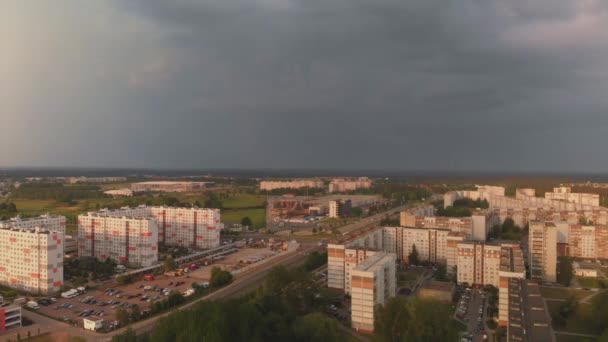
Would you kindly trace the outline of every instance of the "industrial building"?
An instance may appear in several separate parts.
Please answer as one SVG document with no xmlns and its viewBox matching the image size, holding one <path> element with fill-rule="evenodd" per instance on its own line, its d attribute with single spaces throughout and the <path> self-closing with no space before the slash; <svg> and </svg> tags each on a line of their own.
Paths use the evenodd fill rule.
<svg viewBox="0 0 608 342">
<path fill-rule="evenodd" d="M 26 292 L 46 294 L 57 292 L 63 284 L 63 245 L 64 235 L 62 231 L 56 231 L 38 227 L 30 228 L 0 228 L 0 284 Z"/>
<path fill-rule="evenodd" d="M 213 183 L 205 182 L 179 181 L 149 181 L 145 182 L 133 183 L 131 185 L 131 189 L 134 193 L 149 192 L 190 192 L 203 190 Z"/>
<path fill-rule="evenodd" d="M 114 197 L 132 197 L 133 195 L 133 190 L 129 189 L 112 189 L 114 190 L 110 190 L 104 191 L 104 194 Z"/>
<path fill-rule="evenodd" d="M 270 191 L 278 189 L 296 189 L 308 187 L 309 188 L 323 188 L 325 183 L 321 180 L 293 180 L 289 181 L 260 181 L 260 190 L 265 191 Z"/>
<path fill-rule="evenodd" d="M 329 193 L 344 192 L 354 191 L 360 189 L 369 189 L 373 185 L 373 181 L 366 177 L 360 177 L 356 179 L 341 179 L 343 178 L 333 179 L 329 184 Z"/>
</svg>

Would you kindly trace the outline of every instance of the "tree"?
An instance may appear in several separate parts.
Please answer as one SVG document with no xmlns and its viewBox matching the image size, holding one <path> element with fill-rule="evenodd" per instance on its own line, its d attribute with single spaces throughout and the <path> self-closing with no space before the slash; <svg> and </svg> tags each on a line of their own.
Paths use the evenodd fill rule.
<svg viewBox="0 0 608 342">
<path fill-rule="evenodd" d="M 215 287 L 221 287 L 230 283 L 231 282 L 233 277 L 231 273 L 227 271 L 225 271 L 218 267 L 214 267 L 211 272 L 210 286 Z"/>
<path fill-rule="evenodd" d="M 409 264 L 413 265 L 417 265 L 419 262 L 419 255 L 415 244 L 413 244 L 411 253 L 409 254 L 408 259 Z"/>
<path fill-rule="evenodd" d="M 123 308 L 118 308 L 116 312 L 116 318 L 122 326 L 127 325 L 129 322 L 130 316 L 129 318 L 129 313 Z"/>
<path fill-rule="evenodd" d="M 458 333 L 452 324 L 446 324 L 446 322 L 451 322 L 451 310 L 450 306 L 434 300 L 417 298 L 410 300 L 400 297 L 388 299 L 384 306 L 378 306 L 376 309 L 377 317 L 375 321 L 375 330 L 374 335 L 381 341 L 455 341 Z"/>
<path fill-rule="evenodd" d="M 557 279 L 559 283 L 565 286 L 569 286 L 571 281 L 573 277 L 573 272 L 572 259 L 564 256 L 559 258 L 558 261 L 559 261 Z"/>
<path fill-rule="evenodd" d="M 133 283 L 133 277 L 130 275 L 120 275 L 116 277 L 116 282 L 121 285 Z"/>
<path fill-rule="evenodd" d="M 251 227 L 253 224 L 251 218 L 247 216 L 246 216 L 241 219 L 241 225 L 248 227 Z"/>
<path fill-rule="evenodd" d="M 174 260 L 172 256 L 167 256 L 164 261 L 163 264 L 163 265 L 165 272 L 168 272 L 173 271 L 176 269 L 176 265 Z"/>
<path fill-rule="evenodd" d="M 313 313 L 297 318 L 293 325 L 293 328 L 296 341 L 317 341 L 321 342 L 328 341 L 338 341 L 340 337 L 336 321 L 331 319 L 323 314 L 316 312 L 318 313 Z"/>
<path fill-rule="evenodd" d="M 440 281 L 448 281 L 447 274 L 447 269 L 445 265 L 439 265 L 435 274 L 435 280 Z"/>
</svg>

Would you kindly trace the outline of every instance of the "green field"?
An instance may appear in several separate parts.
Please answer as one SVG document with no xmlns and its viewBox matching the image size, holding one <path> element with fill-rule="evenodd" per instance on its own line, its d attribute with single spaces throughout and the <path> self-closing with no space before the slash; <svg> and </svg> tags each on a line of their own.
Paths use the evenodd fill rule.
<svg viewBox="0 0 608 342">
<path fill-rule="evenodd" d="M 237 210 L 224 210 L 221 212 L 222 222 L 227 223 L 240 223 L 243 217 L 249 216 L 252 221 L 254 228 L 260 228 L 265 226 L 265 209 L 239 209 Z"/>
<path fill-rule="evenodd" d="M 260 196 L 248 194 L 239 194 L 234 197 L 230 197 L 222 200 L 223 202 L 223 207 L 227 209 L 240 208 L 244 208 L 263 207 L 266 199 L 265 196 Z"/>
<path fill-rule="evenodd" d="M 565 327 L 554 326 L 553 328 L 558 331 L 564 331 L 572 333 L 590 334 L 592 335 L 598 333 L 591 324 L 589 317 L 591 317 L 591 304 L 578 304 L 575 313 L 570 315 L 567 320 Z M 563 302 L 548 300 L 547 305 L 551 317 L 559 314 L 560 306 Z"/>
<path fill-rule="evenodd" d="M 581 299 L 593 294 L 593 292 L 566 288 L 550 287 L 540 287 L 541 294 L 544 298 L 561 299 L 566 299 L 570 297 L 570 296 L 574 296 L 577 300 L 581 300 Z"/>
<path fill-rule="evenodd" d="M 578 277 L 576 278 L 579 283 L 581 287 L 590 288 L 605 288 L 606 286 L 606 281 L 599 278 L 582 277 Z"/>
</svg>

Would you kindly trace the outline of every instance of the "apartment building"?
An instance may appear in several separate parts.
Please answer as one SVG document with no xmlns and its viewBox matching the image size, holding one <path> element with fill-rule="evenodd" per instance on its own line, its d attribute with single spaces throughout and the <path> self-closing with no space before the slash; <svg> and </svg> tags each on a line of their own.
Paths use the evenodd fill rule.
<svg viewBox="0 0 608 342">
<path fill-rule="evenodd" d="M 63 283 L 63 246 L 64 236 L 63 232 L 55 231 L 37 227 L 29 229 L 28 228 L 0 228 L 0 284 L 28 292 L 45 294 L 57 292 Z"/>
<path fill-rule="evenodd" d="M 597 205 L 593 196 L 590 197 L 582 196 L 580 200 L 577 195 L 572 198 L 573 202 L 559 199 L 553 199 L 554 196 L 567 198 L 567 195 L 560 194 L 554 195 L 549 195 L 550 198 L 537 197 L 531 196 L 533 189 L 522 189 L 516 192 L 516 198 L 504 196 L 504 188 L 486 186 L 484 187 L 478 186 L 478 190 L 463 190 L 447 192 L 444 196 L 444 207 L 453 205 L 455 200 L 463 198 L 469 198 L 475 200 L 480 199 L 488 201 L 490 208 L 495 209 L 513 209 L 538 208 L 546 210 L 571 212 L 572 211 L 586 211 L 607 210 Z"/>
<path fill-rule="evenodd" d="M 357 265 L 351 272 L 351 327 L 360 332 L 372 333 L 374 329 L 374 324 L 375 314 L 374 310 L 376 305 L 383 305 L 390 298 L 395 296 L 396 290 L 396 263 L 395 254 L 380 252 L 369 257 Z"/>
<path fill-rule="evenodd" d="M 12 228 L 19 229 L 30 230 L 38 228 L 65 233 L 65 230 L 67 221 L 64 216 L 44 214 L 36 217 L 26 218 L 22 218 L 18 216 L 4 221 L 0 221 L 0 229 L 8 229 Z"/>
<path fill-rule="evenodd" d="M 557 187 L 553 189 L 553 192 L 545 192 L 545 199 L 558 200 L 570 202 L 585 205 L 596 206 L 596 207 L 600 205 L 600 197 L 598 194 L 584 193 L 572 193 L 570 187 Z"/>
<path fill-rule="evenodd" d="M 526 276 L 523 254 L 522 250 L 516 245 L 511 246 L 502 246 L 499 273 L 499 296 L 498 300 L 499 312 L 499 325 L 501 326 L 508 327 L 510 321 L 511 313 L 515 308 L 511 307 L 512 297 L 519 295 L 517 285 L 518 281 L 525 280 Z"/>
<path fill-rule="evenodd" d="M 131 189 L 134 193 L 149 192 L 188 192 L 204 190 L 208 186 L 209 182 L 176 181 L 150 181 L 146 182 L 132 183 L 131 185 Z"/>
<path fill-rule="evenodd" d="M 505 197 L 505 188 L 500 186 L 480 185 L 476 185 L 477 190 L 463 190 L 451 191 L 444 194 L 444 208 L 452 206 L 455 200 L 465 198 L 469 198 L 473 200 L 489 200 L 494 196 Z"/>
<path fill-rule="evenodd" d="M 529 255 L 528 260 L 530 271 L 530 275 L 532 279 L 541 281 L 552 282 L 556 282 L 557 250 L 557 242 L 558 230 L 555 224 L 551 222 L 544 222 L 532 221 L 529 226 Z"/>
<path fill-rule="evenodd" d="M 220 218 L 220 211 L 216 209 L 188 208 L 158 207 L 139 206 L 135 208 L 123 208 L 115 210 L 103 210 L 79 216 L 79 254 L 94 256 L 102 260 L 109 257 L 120 262 L 144 266 L 154 265 L 158 259 L 158 243 L 197 249 L 205 249 L 219 246 L 220 240 L 220 232 L 223 228 Z"/>
<path fill-rule="evenodd" d="M 277 189 L 295 189 L 308 187 L 309 188 L 323 188 L 324 184 L 322 180 L 294 180 L 290 181 L 260 181 L 260 190 L 267 191 L 271 191 Z"/>
<path fill-rule="evenodd" d="M 481 241 L 485 241 L 489 230 L 495 225 L 499 223 L 499 218 L 495 211 L 489 210 L 478 211 L 470 217 L 446 217 L 427 215 L 419 215 L 410 211 L 402 211 L 400 214 L 400 225 L 404 227 L 425 228 L 447 229 L 452 232 L 463 234 L 469 239 Z"/>
<path fill-rule="evenodd" d="M 328 244 L 327 248 L 328 254 L 328 287 L 334 289 L 340 290 L 350 294 L 350 276 L 353 269 L 362 261 L 378 252 L 383 251 L 383 229 L 378 228 L 340 244 Z"/>
<path fill-rule="evenodd" d="M 354 191 L 360 189 L 369 189 L 373 185 L 373 181 L 366 177 L 361 177 L 353 180 L 343 179 L 334 179 L 330 182 L 329 187 L 329 193 L 342 192 Z"/>
<path fill-rule="evenodd" d="M 7 306 L 0 307 L 0 334 L 6 333 L 7 329 L 22 327 L 22 322 L 21 307 L 14 305 L 9 305 Z"/>
<path fill-rule="evenodd" d="M 328 202 L 329 210 L 329 218 L 335 218 L 350 217 L 352 210 L 352 204 L 351 200 L 344 200 L 346 201 L 338 200 L 331 200 Z"/>
<path fill-rule="evenodd" d="M 491 285 L 498 288 L 500 283 L 500 272 L 503 267 L 504 259 L 505 255 L 517 257 L 517 261 L 521 261 L 523 266 L 523 258 L 518 243 L 509 241 L 495 242 L 490 243 L 471 241 L 464 241 L 457 244 L 457 280 L 459 284 L 479 285 L 483 286 L 487 285 Z M 507 259 L 512 261 L 515 259 Z"/>
<path fill-rule="evenodd" d="M 146 267 L 156 264 L 158 260 L 158 227 L 156 222 L 153 218 L 133 217 L 113 217 L 100 213 L 91 213 L 79 216 L 78 248 L 79 256 L 93 256 L 102 261 L 109 258 L 123 264 Z"/>
</svg>

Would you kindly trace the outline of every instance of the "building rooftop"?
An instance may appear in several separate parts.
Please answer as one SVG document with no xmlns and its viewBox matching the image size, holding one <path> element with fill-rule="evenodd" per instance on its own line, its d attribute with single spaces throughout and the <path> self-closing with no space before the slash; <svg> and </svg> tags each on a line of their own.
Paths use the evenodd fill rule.
<svg viewBox="0 0 608 342">
<path fill-rule="evenodd" d="M 505 272 L 516 272 L 518 273 L 525 272 L 525 267 L 524 262 L 523 253 L 519 247 L 502 247 L 501 252 L 500 271 Z"/>
<path fill-rule="evenodd" d="M 391 253 L 379 252 L 370 257 L 369 257 L 357 265 L 352 271 L 357 271 L 372 272 L 376 269 L 381 267 L 383 268 L 385 263 L 388 261 L 397 259 L 395 255 Z"/>
</svg>

